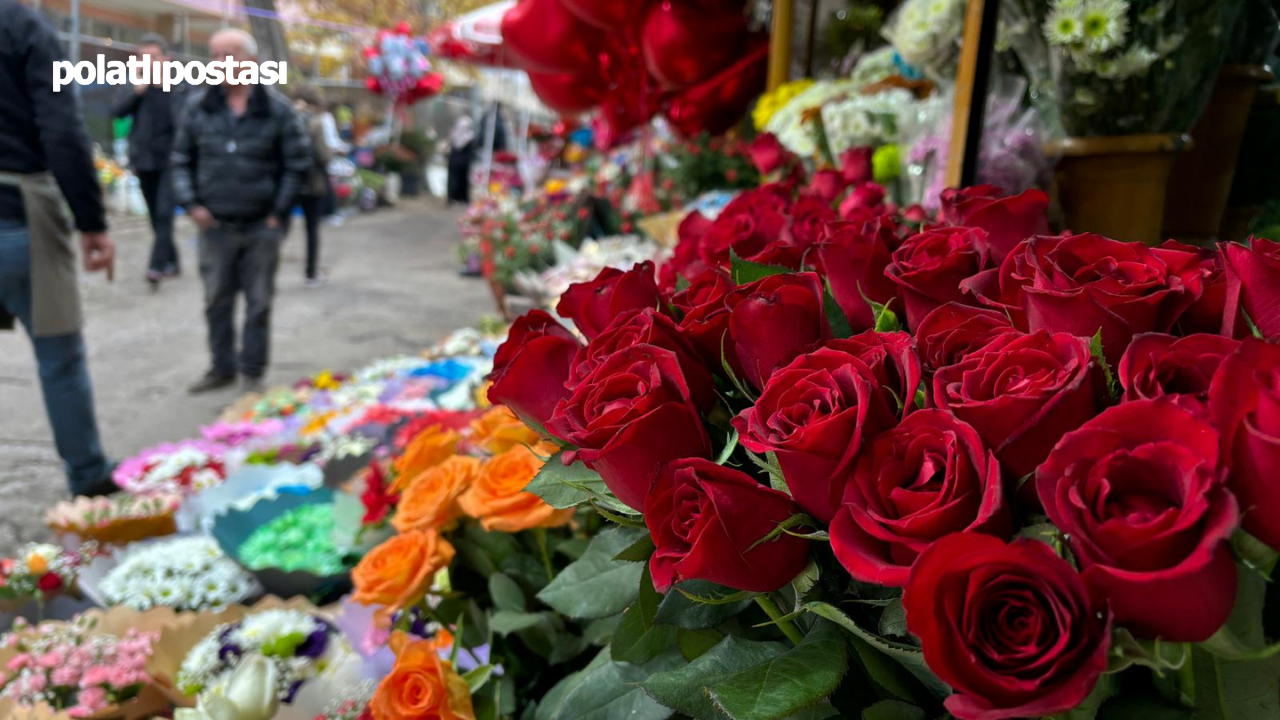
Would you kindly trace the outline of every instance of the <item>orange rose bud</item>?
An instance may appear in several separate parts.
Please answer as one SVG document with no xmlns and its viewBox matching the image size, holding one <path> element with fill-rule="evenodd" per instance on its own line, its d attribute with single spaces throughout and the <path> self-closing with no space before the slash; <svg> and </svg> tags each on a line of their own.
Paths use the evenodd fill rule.
<svg viewBox="0 0 1280 720">
<path fill-rule="evenodd" d="M 390 644 L 398 657 L 393 669 L 378 686 L 370 703 L 370 709 L 375 720 L 474 720 L 475 716 L 467 683 L 457 673 L 449 662 L 440 657 L 432 640 L 413 640 L 402 633 L 395 633 Z"/>
<path fill-rule="evenodd" d="M 409 483 L 400 500 L 391 524 L 399 531 L 404 533 L 414 529 L 425 530 L 436 530 L 444 528 L 454 521 L 461 513 L 456 501 L 471 485 L 480 470 L 481 462 L 478 458 L 463 456 L 454 456 L 421 474 Z"/>
<path fill-rule="evenodd" d="M 374 615 L 382 623 L 388 623 L 395 612 L 410 606 L 419 601 L 425 594 L 438 571 L 448 566 L 455 554 L 455 549 L 434 530 L 427 531 L 416 530 L 394 536 L 369 552 L 352 571 L 354 591 L 351 599 L 362 604 L 385 606 Z"/>
<path fill-rule="evenodd" d="M 573 514 L 573 509 L 557 510 L 532 493 L 524 492 L 524 488 L 537 474 L 545 462 L 534 453 L 551 454 L 556 449 L 548 445 L 539 445 L 532 450 L 524 446 L 516 446 L 488 460 L 482 467 L 470 489 L 459 498 L 459 505 L 465 513 L 480 520 L 485 530 L 513 533 L 537 527 L 555 527 L 566 524 Z"/>
<path fill-rule="evenodd" d="M 456 432 L 446 429 L 439 425 L 432 425 L 421 432 L 410 441 L 403 454 L 395 462 L 397 477 L 392 490 L 402 492 L 412 480 L 425 471 L 441 463 L 455 454 L 459 436 Z"/>
<path fill-rule="evenodd" d="M 539 442 L 539 435 L 527 426 L 509 409 L 504 406 L 496 406 L 479 418 L 471 423 L 472 443 L 491 454 L 500 454 L 518 445 L 533 445 Z"/>
</svg>

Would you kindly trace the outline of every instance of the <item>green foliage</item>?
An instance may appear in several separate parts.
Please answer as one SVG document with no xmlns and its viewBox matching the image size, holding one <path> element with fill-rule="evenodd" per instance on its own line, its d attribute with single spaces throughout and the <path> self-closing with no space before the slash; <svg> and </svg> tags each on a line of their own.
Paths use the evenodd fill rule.
<svg viewBox="0 0 1280 720">
<path fill-rule="evenodd" d="M 819 704 L 837 688 L 847 668 L 847 644 L 839 629 L 829 622 L 818 622 L 799 645 L 774 658 L 719 679 L 706 688 L 716 707 L 737 720 L 768 720 L 785 717 Z"/>
<path fill-rule="evenodd" d="M 545 463 L 539 472 L 524 490 L 537 495 L 553 507 L 561 509 L 574 507 L 592 502 L 610 511 L 630 515 L 633 511 L 616 499 L 605 485 L 600 475 L 579 462 L 566 467 L 557 455 Z"/>
<path fill-rule="evenodd" d="M 559 612 L 572 618 L 586 619 L 603 618 L 620 612 L 636 600 L 641 575 L 645 569 L 642 564 L 615 559 L 617 555 L 635 543 L 644 533 L 638 529 L 619 527 L 609 527 L 596 536 L 582 557 L 564 569 L 537 595 L 538 599 Z"/>
</svg>

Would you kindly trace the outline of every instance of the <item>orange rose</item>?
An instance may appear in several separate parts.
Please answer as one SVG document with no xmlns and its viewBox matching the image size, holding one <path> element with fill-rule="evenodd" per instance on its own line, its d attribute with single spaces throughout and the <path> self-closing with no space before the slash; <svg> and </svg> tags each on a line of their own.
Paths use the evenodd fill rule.
<svg viewBox="0 0 1280 720">
<path fill-rule="evenodd" d="M 447 429 L 440 425 L 432 425 L 421 432 L 410 441 L 403 454 L 394 462 L 397 475 L 393 490 L 397 492 L 403 491 L 411 481 L 419 475 L 455 455 L 459 436 L 456 432 Z"/>
<path fill-rule="evenodd" d="M 449 662 L 440 658 L 432 640 L 413 640 L 403 633 L 398 632 L 392 637 L 391 646 L 397 657 L 392 671 L 379 684 L 370 703 L 370 709 L 375 720 L 474 720 L 475 716 L 467 682 L 458 675 Z"/>
<path fill-rule="evenodd" d="M 529 428 L 510 410 L 504 406 L 496 406 L 479 418 L 471 423 L 472 443 L 492 454 L 498 454 L 518 445 L 535 445 L 539 440 L 538 434 Z"/>
<path fill-rule="evenodd" d="M 458 498 L 470 487 L 480 468 L 482 461 L 473 457 L 455 455 L 421 474 L 411 481 L 402 496 L 392 521 L 393 526 L 402 533 L 415 529 L 425 530 L 440 529 L 453 522 L 462 513 L 457 504 Z"/>
<path fill-rule="evenodd" d="M 394 536 L 369 552 L 352 571 L 354 590 L 352 600 L 367 605 L 383 605 L 375 614 L 379 621 L 387 624 L 395 612 L 412 605 L 422 598 L 438 571 L 448 566 L 455 554 L 455 549 L 434 530 L 427 531 L 415 530 Z"/>
<path fill-rule="evenodd" d="M 468 515 L 480 519 L 484 529 L 505 532 L 515 532 L 538 527 L 556 527 L 567 523 L 573 513 L 572 509 L 556 510 L 535 495 L 523 491 L 545 463 L 526 446 L 516 446 L 488 460 L 482 467 L 470 489 L 459 498 L 459 505 Z M 555 449 L 548 446 L 538 446 L 533 449 L 540 453 L 551 454 Z"/>
</svg>

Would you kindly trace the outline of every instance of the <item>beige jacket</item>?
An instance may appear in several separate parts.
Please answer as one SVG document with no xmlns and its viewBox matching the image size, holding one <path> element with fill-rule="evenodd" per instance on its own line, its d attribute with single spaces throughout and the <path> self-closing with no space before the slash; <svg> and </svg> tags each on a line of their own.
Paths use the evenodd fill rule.
<svg viewBox="0 0 1280 720">
<path fill-rule="evenodd" d="M 50 172 L 28 175 L 0 172 L 0 185 L 17 186 L 22 194 L 30 240 L 33 334 L 37 336 L 54 336 L 70 334 L 82 329 L 83 319 L 78 286 L 72 223 L 57 185 Z M 0 329 L 13 329 L 13 317 L 0 306 Z"/>
</svg>

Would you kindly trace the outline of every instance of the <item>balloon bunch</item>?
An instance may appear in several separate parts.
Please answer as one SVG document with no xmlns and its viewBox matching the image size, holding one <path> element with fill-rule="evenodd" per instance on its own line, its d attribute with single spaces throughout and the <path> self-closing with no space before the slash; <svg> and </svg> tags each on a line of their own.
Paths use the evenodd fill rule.
<svg viewBox="0 0 1280 720">
<path fill-rule="evenodd" d="M 751 31 L 740 0 L 520 0 L 502 19 L 502 34 L 506 46 L 528 72 L 533 89 L 545 105 L 563 114 L 577 114 L 597 107 L 596 144 L 606 147 L 661 111 L 678 131 L 690 136 L 700 132 L 721 133 L 738 121 L 764 86 L 767 68 L 768 37 Z"/>
<path fill-rule="evenodd" d="M 411 25 L 402 21 L 392 30 L 378 30 L 374 44 L 363 49 L 370 75 L 366 80 L 366 87 L 372 92 L 391 98 L 398 104 L 408 105 L 439 93 L 444 83 L 443 76 L 433 71 L 427 56 L 429 49 L 425 41 L 413 37 Z"/>
</svg>

